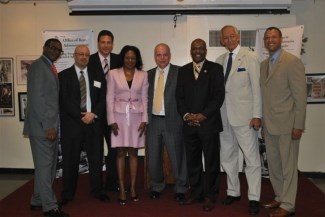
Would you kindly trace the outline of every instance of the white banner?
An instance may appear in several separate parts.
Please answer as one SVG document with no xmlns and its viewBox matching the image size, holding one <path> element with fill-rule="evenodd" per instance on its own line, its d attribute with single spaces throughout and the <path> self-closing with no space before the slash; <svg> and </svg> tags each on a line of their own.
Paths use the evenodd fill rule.
<svg viewBox="0 0 325 217">
<path fill-rule="evenodd" d="M 282 44 L 282 48 L 287 51 L 300 58 L 300 54 L 302 45 L 303 34 L 304 28 L 303 24 L 299 26 L 290 27 L 284 28 L 280 28 L 282 35 L 283 39 Z M 269 54 L 267 50 L 265 49 L 264 44 L 264 34 L 266 29 L 257 29 L 256 34 L 256 39 L 255 50 L 260 60 L 261 61 L 267 58 L 268 58 Z"/>
<path fill-rule="evenodd" d="M 45 30 L 43 31 L 43 35 L 44 43 L 47 39 L 52 38 L 57 38 L 62 44 L 62 48 L 64 52 L 60 59 L 54 64 L 56 65 L 58 72 L 59 72 L 67 68 L 72 66 L 74 62 L 73 56 L 74 50 L 77 45 L 83 44 L 88 46 L 90 50 L 90 54 L 95 52 L 95 44 L 93 30 L 61 30 L 57 31 L 53 30 Z"/>
</svg>

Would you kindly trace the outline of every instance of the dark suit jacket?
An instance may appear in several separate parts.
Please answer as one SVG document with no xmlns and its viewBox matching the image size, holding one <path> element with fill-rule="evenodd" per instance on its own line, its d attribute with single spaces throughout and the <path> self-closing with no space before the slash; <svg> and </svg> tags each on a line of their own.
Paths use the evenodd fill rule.
<svg viewBox="0 0 325 217">
<path fill-rule="evenodd" d="M 102 86 L 106 86 L 104 87 L 107 88 L 107 85 L 104 72 L 103 69 L 102 64 L 100 60 L 98 52 L 96 52 L 90 56 L 89 62 L 87 67 L 90 72 L 95 72 L 104 77 L 103 83 Z M 110 55 L 110 70 L 113 69 L 119 68 L 120 66 L 120 62 L 119 55 L 112 53 Z M 104 112 L 105 110 L 104 118 L 101 120 L 104 122 L 102 123 L 107 125 L 106 114 L 106 104 L 105 102 Z M 105 90 L 105 94 L 106 96 L 106 92 Z M 106 98 L 105 99 L 106 101 Z"/>
<path fill-rule="evenodd" d="M 176 133 L 174 134 L 176 135 L 180 135 L 180 131 L 182 123 L 182 120 L 180 116 L 177 111 L 175 92 L 176 90 L 176 86 L 178 74 L 178 69 L 181 67 L 174 65 L 170 64 L 168 75 L 165 86 L 164 93 L 165 118 L 166 126 L 168 126 L 167 131 Z M 151 117 L 153 106 L 154 90 L 156 71 L 157 68 L 154 68 L 148 71 L 148 80 L 149 84 L 148 95 L 148 108 L 149 126 L 151 122 Z M 147 129 L 150 130 L 150 127 Z"/>
<path fill-rule="evenodd" d="M 177 107 L 178 111 L 182 118 L 187 113 L 202 113 L 207 119 L 203 121 L 200 127 L 192 127 L 184 123 L 184 130 L 189 133 L 196 130 L 206 133 L 207 132 L 221 132 L 223 129 L 221 117 L 220 113 L 220 109 L 223 103 L 225 95 L 223 68 L 220 64 L 205 60 L 198 78 L 196 81 L 193 70 L 193 62 L 189 63 L 180 68 L 177 82 L 176 93 Z"/>
<path fill-rule="evenodd" d="M 61 132 L 62 136 L 78 136 L 82 131 L 82 127 L 80 103 L 80 88 L 78 79 L 74 65 L 73 66 L 60 72 L 59 74 L 60 88 L 60 106 L 61 128 Z M 106 83 L 104 77 L 99 73 L 92 71 L 88 68 L 89 87 L 90 91 L 91 105 L 91 112 L 95 113 L 98 117 L 98 119 L 104 118 L 105 109 Z M 95 80 L 101 84 L 100 87 L 96 87 L 94 84 Z M 93 125 L 96 126 L 100 122 L 95 121 Z"/>
<path fill-rule="evenodd" d="M 88 69 L 95 70 L 97 72 L 102 72 L 100 73 L 104 74 L 102 66 L 102 62 L 101 64 L 98 52 L 95 53 L 90 56 L 90 57 L 88 65 Z M 112 53 L 110 55 L 110 69 L 120 68 L 120 64 L 119 55 Z"/>
</svg>

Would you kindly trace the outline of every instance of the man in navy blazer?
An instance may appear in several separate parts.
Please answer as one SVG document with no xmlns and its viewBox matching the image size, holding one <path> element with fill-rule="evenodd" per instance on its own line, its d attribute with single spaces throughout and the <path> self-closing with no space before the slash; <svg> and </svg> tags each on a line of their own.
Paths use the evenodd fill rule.
<svg viewBox="0 0 325 217">
<path fill-rule="evenodd" d="M 97 42 L 98 52 L 91 55 L 89 61 L 88 66 L 88 70 L 95 71 L 105 77 L 108 71 L 108 70 L 118 68 L 119 64 L 119 59 L 118 55 L 111 52 L 113 48 L 114 36 L 111 31 L 105 30 L 101 30 L 98 35 Z M 106 171 L 106 176 L 105 189 L 119 192 L 118 185 L 118 181 L 116 161 L 116 149 L 111 149 L 111 130 L 110 125 L 109 127 L 107 123 L 106 112 L 106 102 L 105 104 L 105 112 L 103 118 L 101 119 L 103 131 L 103 135 L 105 139 L 107 146 L 108 153 L 105 159 Z M 106 86 L 106 79 L 104 79 L 102 85 Z M 105 64 L 106 59 L 108 64 L 107 69 L 105 68 L 106 62 Z"/>
<path fill-rule="evenodd" d="M 176 88 L 176 98 L 178 111 L 184 121 L 183 124 L 183 138 L 185 146 L 189 181 L 191 189 L 191 196 L 180 204 L 187 205 L 192 204 L 198 201 L 204 200 L 203 211 L 211 211 L 214 207 L 217 194 L 219 190 L 220 156 L 220 148 L 219 133 L 223 130 L 220 112 L 220 108 L 223 103 L 225 95 L 223 69 L 221 65 L 210 61 L 206 59 L 207 50 L 205 41 L 201 39 L 195 39 L 191 44 L 191 54 L 193 62 L 187 64 L 180 68 Z M 203 177 L 202 152 L 204 156 L 205 176 L 206 180 L 204 182 Z"/>
<path fill-rule="evenodd" d="M 86 149 L 89 166 L 90 185 L 91 195 L 102 201 L 106 201 L 110 198 L 102 191 L 102 162 L 103 158 L 102 133 L 102 124 L 101 120 L 104 116 L 105 110 L 105 95 L 106 91 L 105 80 L 103 76 L 95 71 L 90 71 L 87 67 L 90 55 L 88 47 L 84 45 L 80 45 L 75 48 L 74 57 L 75 62 L 73 66 L 59 73 L 60 87 L 60 103 L 61 143 L 63 163 L 63 189 L 61 194 L 62 198 L 62 205 L 66 204 L 74 198 L 77 185 L 78 174 L 80 154 L 83 148 Z M 86 82 L 87 95 L 86 112 L 81 109 L 81 96 L 79 80 L 83 74 Z"/>
</svg>

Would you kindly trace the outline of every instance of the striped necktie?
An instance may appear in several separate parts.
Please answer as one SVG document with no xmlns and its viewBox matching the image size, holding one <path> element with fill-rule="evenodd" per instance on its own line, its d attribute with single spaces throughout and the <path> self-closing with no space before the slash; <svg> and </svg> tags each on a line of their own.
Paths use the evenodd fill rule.
<svg viewBox="0 0 325 217">
<path fill-rule="evenodd" d="M 199 64 L 195 64 L 194 67 L 195 72 L 194 75 L 195 75 L 195 79 L 197 79 L 199 75 L 200 71 L 200 65 Z"/>
<path fill-rule="evenodd" d="M 104 71 L 105 76 L 108 72 L 109 70 L 108 61 L 105 57 L 104 61 L 104 65 L 105 64 L 103 69 Z"/>
<path fill-rule="evenodd" d="M 84 72 L 82 71 L 80 71 L 80 75 L 81 74 L 79 78 L 80 89 L 81 101 L 80 107 L 82 112 L 86 112 L 87 110 L 86 106 L 87 104 L 87 94 L 86 83 L 84 75 Z"/>
</svg>

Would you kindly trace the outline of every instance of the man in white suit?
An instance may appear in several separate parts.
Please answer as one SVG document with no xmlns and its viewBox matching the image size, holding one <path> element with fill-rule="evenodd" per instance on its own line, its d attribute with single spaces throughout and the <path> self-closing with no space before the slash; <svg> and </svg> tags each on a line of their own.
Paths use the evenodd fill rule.
<svg viewBox="0 0 325 217">
<path fill-rule="evenodd" d="M 227 196 L 223 203 L 225 205 L 229 205 L 236 201 L 240 201 L 240 186 L 238 174 L 239 172 L 239 152 L 242 152 L 246 163 L 245 172 L 248 185 L 249 214 L 254 215 L 259 212 L 259 206 L 261 183 L 261 166 L 258 143 L 258 136 L 257 132 L 261 124 L 261 93 L 259 81 L 260 77 L 260 65 L 258 60 L 254 53 L 247 49 L 243 48 L 239 45 L 240 37 L 237 28 L 233 26 L 228 25 L 221 28 L 221 44 L 229 51 L 221 55 L 216 62 L 224 66 L 225 78 L 225 100 L 221 109 L 222 118 L 224 131 L 220 133 L 221 149 L 221 165 L 227 175 Z"/>
</svg>

